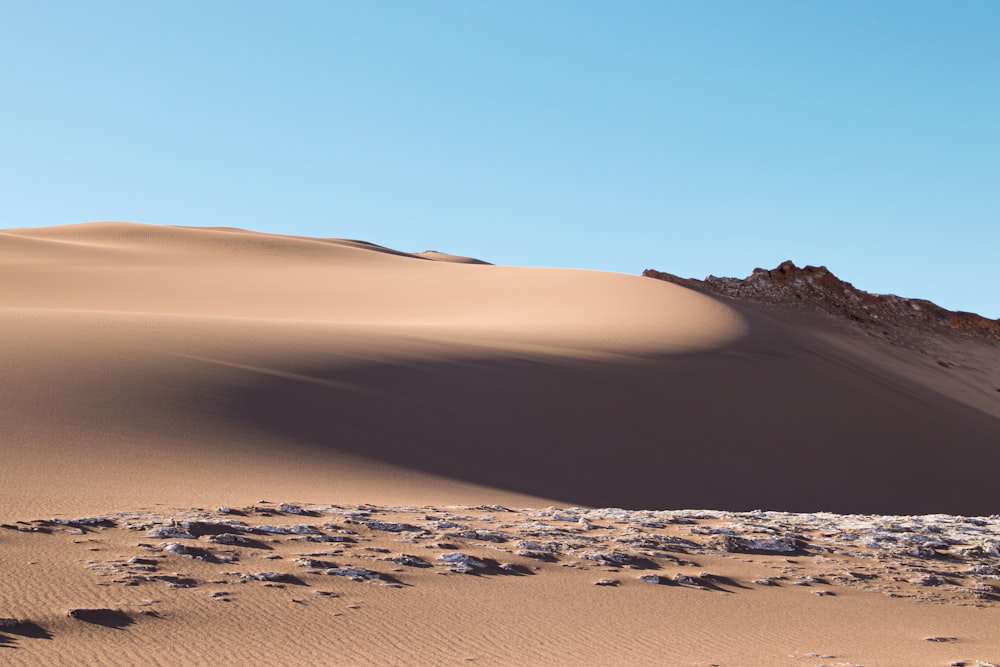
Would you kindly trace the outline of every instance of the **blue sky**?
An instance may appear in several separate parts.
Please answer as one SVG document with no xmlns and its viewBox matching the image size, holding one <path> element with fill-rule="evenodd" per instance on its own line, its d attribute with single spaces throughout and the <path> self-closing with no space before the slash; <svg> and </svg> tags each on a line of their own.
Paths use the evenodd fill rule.
<svg viewBox="0 0 1000 667">
<path fill-rule="evenodd" d="M 636 273 L 651 267 L 687 276 L 746 275 L 756 266 L 773 267 L 783 260 L 824 265 L 862 289 L 932 299 L 946 307 L 1000 315 L 1000 2 L 847 1 L 464 2 L 258 2 L 250 1 L 52 2 L 0 3 L 0 229 L 114 219 L 184 225 L 219 225 L 307 235 L 358 238 L 405 250 L 437 249 L 507 264 L 580 267 Z"/>
</svg>

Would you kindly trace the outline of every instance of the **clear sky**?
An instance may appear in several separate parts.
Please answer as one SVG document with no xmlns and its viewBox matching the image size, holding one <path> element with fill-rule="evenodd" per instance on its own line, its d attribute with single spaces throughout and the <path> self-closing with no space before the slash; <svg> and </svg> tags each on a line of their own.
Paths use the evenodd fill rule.
<svg viewBox="0 0 1000 667">
<path fill-rule="evenodd" d="M 824 265 L 862 289 L 931 299 L 945 306 L 1000 318 L 1000 1 L 781 1 L 599 2 L 530 0 L 438 2 L 188 0 L 106 2 L 0 2 L 0 228 L 121 220 L 356 238 L 411 251 L 435 249 L 507 264 L 581 267 L 634 273 L 650 267 L 687 276 L 746 275 L 756 266 L 773 267 L 783 260 Z"/>
</svg>

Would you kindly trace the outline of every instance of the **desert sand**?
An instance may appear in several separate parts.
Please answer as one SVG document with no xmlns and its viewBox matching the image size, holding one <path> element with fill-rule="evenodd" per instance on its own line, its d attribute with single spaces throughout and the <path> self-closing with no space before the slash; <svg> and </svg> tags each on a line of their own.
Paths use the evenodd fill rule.
<svg viewBox="0 0 1000 667">
<path fill-rule="evenodd" d="M 234 229 L 93 223 L 0 232 L 0 620 L 0 662 L 15 664 L 398 664 L 934 665 L 1000 663 L 1000 523 L 994 479 L 1000 464 L 1000 355 L 990 342 L 960 338 L 904 346 L 821 316 L 716 297 L 650 278 L 592 271 L 497 266 L 441 252 L 406 253 L 359 241 L 292 237 Z M 735 549 L 725 536 L 778 540 L 765 549 Z M 424 566 L 384 559 L 416 556 Z"/>
</svg>

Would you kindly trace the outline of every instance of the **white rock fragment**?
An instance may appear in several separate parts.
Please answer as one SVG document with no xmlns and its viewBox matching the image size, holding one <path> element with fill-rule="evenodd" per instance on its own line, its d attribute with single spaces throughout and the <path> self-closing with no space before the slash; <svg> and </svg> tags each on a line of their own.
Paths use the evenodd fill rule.
<svg viewBox="0 0 1000 667">
<path fill-rule="evenodd" d="M 380 579 L 383 577 L 380 573 L 361 567 L 346 567 L 344 568 L 331 568 L 324 571 L 324 574 L 335 576 L 342 576 L 357 581 Z"/>
<path fill-rule="evenodd" d="M 152 530 L 145 535 L 148 537 L 166 539 L 196 539 L 194 534 L 173 526 L 162 526 L 162 527 Z"/>
<path fill-rule="evenodd" d="M 254 531 L 272 534 L 288 534 L 289 530 L 285 527 L 272 525 L 259 525 L 254 527 Z"/>
<path fill-rule="evenodd" d="M 451 570 L 455 572 L 466 574 L 470 574 L 487 568 L 486 563 L 470 555 L 460 552 L 449 552 L 439 556 L 438 559 L 452 566 Z"/>
<path fill-rule="evenodd" d="M 212 556 L 207 550 L 196 546 L 191 546 L 176 542 L 170 542 L 161 545 L 165 551 L 177 555 L 181 555 L 193 558 L 203 559 L 208 559 Z"/>
<path fill-rule="evenodd" d="M 723 551 L 734 553 L 763 554 L 791 554 L 799 552 L 800 546 L 794 537 L 766 538 L 760 538 L 726 535 L 715 540 L 713 544 Z"/>
</svg>

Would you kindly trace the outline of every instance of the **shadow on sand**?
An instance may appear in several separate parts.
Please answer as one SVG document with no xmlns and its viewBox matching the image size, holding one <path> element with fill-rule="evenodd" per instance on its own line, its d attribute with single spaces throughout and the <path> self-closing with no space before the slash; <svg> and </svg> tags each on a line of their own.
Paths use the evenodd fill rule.
<svg viewBox="0 0 1000 667">
<path fill-rule="evenodd" d="M 590 507 L 768 509 L 853 513 L 931 513 L 989 514 L 995 512 L 995 471 L 1000 465 L 1000 420 L 912 382 L 881 374 L 862 360 L 763 315 L 750 316 L 751 334 L 726 348 L 698 353 L 599 362 L 524 357 L 427 362 L 370 363 L 294 369 L 296 373 L 329 383 L 244 371 L 236 386 L 226 387 L 220 408 L 228 419 L 299 442 L 315 451 L 318 465 L 327 452 L 342 452 L 466 481 Z"/>
</svg>

